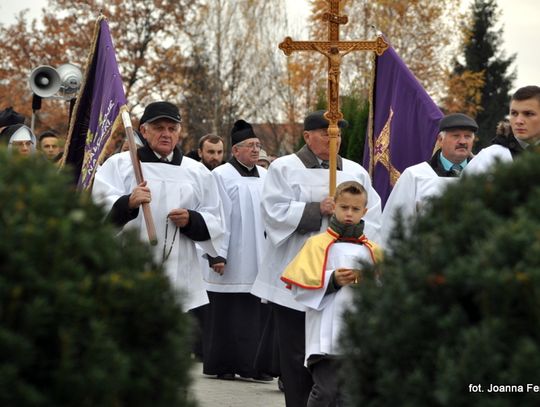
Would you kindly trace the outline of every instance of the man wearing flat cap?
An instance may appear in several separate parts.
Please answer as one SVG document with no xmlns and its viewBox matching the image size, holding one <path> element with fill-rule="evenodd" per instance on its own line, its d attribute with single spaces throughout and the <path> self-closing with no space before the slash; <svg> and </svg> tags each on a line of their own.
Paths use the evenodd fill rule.
<svg viewBox="0 0 540 407">
<path fill-rule="evenodd" d="M 396 217 L 398 210 L 407 222 L 421 210 L 429 198 L 440 194 L 448 184 L 457 180 L 468 163 L 472 156 L 472 149 L 478 125 L 471 117 L 461 113 L 454 113 L 443 117 L 439 124 L 439 132 L 437 141 L 440 148 L 435 152 L 430 160 L 409 167 L 402 173 L 391 192 L 384 208 L 381 235 L 381 244 L 386 247 L 396 221 Z"/>
<path fill-rule="evenodd" d="M 162 101 L 148 104 L 140 120 L 140 131 L 148 143 L 136 150 L 145 180 L 137 186 L 129 152 L 115 154 L 105 161 L 96 174 L 93 187 L 92 196 L 97 203 L 103 204 L 110 220 L 122 229 L 137 229 L 142 240 L 147 239 L 147 232 L 140 205 L 147 202 L 152 212 L 158 243 L 153 250 L 157 262 L 164 262 L 166 272 L 174 286 L 183 290 L 188 296 L 183 303 L 184 309 L 189 310 L 208 303 L 208 298 L 204 287 L 201 268 L 196 249 L 195 242 L 201 246 L 206 253 L 217 257 L 224 229 L 222 218 L 222 207 L 216 183 L 210 171 L 202 164 L 184 156 L 177 145 L 181 135 L 181 117 L 177 107 L 171 103 Z"/>
<path fill-rule="evenodd" d="M 490 170 L 496 162 L 511 162 L 524 152 L 529 151 L 538 150 L 540 143 L 540 87 L 531 85 L 520 88 L 513 95 L 511 99 L 509 112 L 510 132 L 499 132 L 491 142 L 490 146 L 483 149 L 479 152 L 467 167 L 465 174 L 481 173 Z"/>
<path fill-rule="evenodd" d="M 226 233 L 224 241 L 219 251 L 220 257 L 209 260 L 213 268 L 207 269 L 205 280 L 210 302 L 208 313 L 203 360 L 203 373 L 223 379 L 234 379 L 236 374 L 245 377 L 272 380 L 254 368 L 255 356 L 258 348 L 264 311 L 260 299 L 249 293 L 262 262 L 263 245 L 265 238 L 260 206 L 261 192 L 267 170 L 257 165 L 261 144 L 250 123 L 240 119 L 234 123 L 231 133 L 232 158 L 226 163 L 215 168 L 212 172 L 217 182 L 225 213 Z"/>
<path fill-rule="evenodd" d="M 287 406 L 295 406 L 306 405 L 312 385 L 310 373 L 304 365 L 305 333 L 305 306 L 295 301 L 290 291 L 280 279 L 281 274 L 309 237 L 324 231 L 334 210 L 333 198 L 329 196 L 329 172 L 328 168 L 329 150 L 328 122 L 322 110 L 308 114 L 305 118 L 303 135 L 306 145 L 295 153 L 275 159 L 269 169 L 263 186 L 262 199 L 262 214 L 267 235 L 266 250 L 262 267 L 253 286 L 252 293 L 271 302 L 277 326 L 281 371 Z M 337 184 L 350 180 L 358 181 L 368 192 L 368 211 L 365 217 L 365 235 L 373 240 L 377 240 L 380 225 L 381 207 L 380 197 L 372 187 L 369 175 L 358 163 L 337 156 Z M 348 123 L 342 119 L 337 125 L 343 129 Z"/>
</svg>

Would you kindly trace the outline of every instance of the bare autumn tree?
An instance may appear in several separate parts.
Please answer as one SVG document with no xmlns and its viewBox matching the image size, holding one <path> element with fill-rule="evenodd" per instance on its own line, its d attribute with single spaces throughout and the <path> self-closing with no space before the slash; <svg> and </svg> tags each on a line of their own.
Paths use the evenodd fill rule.
<svg viewBox="0 0 540 407">
<path fill-rule="evenodd" d="M 199 88 L 206 97 L 206 117 L 212 132 L 226 137 L 234 121 L 240 118 L 250 121 L 274 121 L 278 119 L 281 107 L 275 100 L 283 79 L 285 59 L 280 56 L 277 46 L 278 38 L 283 35 L 284 5 L 282 0 L 269 2 L 248 0 L 213 0 L 205 3 L 189 28 L 189 34 L 193 43 L 192 56 L 199 52 L 208 63 L 208 71 L 205 75 L 204 82 Z M 200 80 L 201 70 L 191 70 L 193 76 L 185 78 L 189 81 Z M 186 100 L 188 110 L 190 101 Z M 196 58 L 191 58 L 194 64 Z"/>
<path fill-rule="evenodd" d="M 443 107 L 448 113 L 452 113 L 456 112 L 468 114 L 470 116 L 475 117 L 482 109 L 481 103 L 482 99 L 482 91 L 485 81 L 483 72 L 473 72 L 467 69 L 456 69 L 452 72 L 448 72 L 447 77 L 447 92 L 442 101 Z"/>
<path fill-rule="evenodd" d="M 182 147 L 185 152 L 196 149 L 198 145 L 198 141 L 201 137 L 214 131 L 213 127 L 212 118 L 213 106 L 217 102 L 212 88 L 211 77 L 209 70 L 208 56 L 195 45 L 190 53 L 190 57 L 185 63 L 182 70 L 182 76 L 184 79 L 181 92 L 183 97 L 181 106 L 184 119 L 183 130 L 184 136 L 182 142 Z"/>
<path fill-rule="evenodd" d="M 283 88 L 287 96 L 285 99 L 286 104 L 287 122 L 293 123 L 304 117 L 306 112 L 310 111 L 317 102 L 317 89 L 322 88 L 324 78 L 317 75 L 320 71 L 320 63 L 314 60 L 305 54 L 298 54 L 287 57 L 287 79 Z"/>
<path fill-rule="evenodd" d="M 12 106 L 29 116 L 31 108 L 31 92 L 28 86 L 28 78 L 33 67 L 46 64 L 56 67 L 69 61 L 83 68 L 90 48 L 95 21 L 100 11 L 108 18 L 116 50 L 118 61 L 130 107 L 134 108 L 156 99 L 181 100 L 178 89 L 182 82 L 179 72 L 184 59 L 183 45 L 188 39 L 185 33 L 186 22 L 194 14 L 200 0 L 145 0 L 110 0 L 106 2 L 95 0 L 83 2 L 76 0 L 50 0 L 39 21 L 30 21 L 25 13 L 21 13 L 14 24 L 0 27 L 0 36 L 11 39 L 0 44 L 0 106 Z M 51 127 L 66 130 L 67 120 L 63 103 L 49 100 L 43 105 L 40 127 Z"/>
<path fill-rule="evenodd" d="M 285 72 L 281 80 L 281 90 L 279 97 L 288 123 L 295 123 L 301 120 L 307 112 L 313 109 L 317 103 L 319 94 L 321 89 L 325 89 L 326 84 L 323 70 L 326 66 L 326 58 L 313 52 L 296 52 L 287 57 L 281 52 L 281 58 L 286 60 Z M 285 29 L 285 34 L 279 40 L 281 43 L 285 36 L 289 36 L 296 40 L 303 40 L 326 39 L 326 31 L 323 32 L 323 25 L 325 28 L 325 23 L 320 22 L 320 30 L 314 30 L 312 25 L 308 36 L 310 38 L 305 38 L 306 34 L 298 31 L 287 25 Z M 312 11 L 316 13 L 327 8 L 325 0 L 324 7 L 320 6 L 312 6 Z"/>
<path fill-rule="evenodd" d="M 435 1 L 431 0 L 399 0 L 353 1 L 347 0 L 349 12 L 359 20 L 356 25 L 351 25 L 347 35 L 354 37 L 374 38 L 378 31 L 382 32 L 387 39 L 427 91 L 434 97 L 438 99 L 444 95 L 445 87 L 446 71 L 450 66 L 457 51 L 456 47 L 460 42 L 455 40 L 461 38 L 462 31 L 459 24 L 463 17 L 459 12 L 460 0 Z M 356 66 L 365 66 L 365 59 L 357 54 L 350 61 Z M 350 79 L 364 83 L 362 74 L 355 74 L 351 69 L 352 75 Z"/>
</svg>

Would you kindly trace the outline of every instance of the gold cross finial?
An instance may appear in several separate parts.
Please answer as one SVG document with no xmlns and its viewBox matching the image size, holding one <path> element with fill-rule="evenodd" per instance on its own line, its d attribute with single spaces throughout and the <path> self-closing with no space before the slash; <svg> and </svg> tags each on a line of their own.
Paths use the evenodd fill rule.
<svg viewBox="0 0 540 407">
<path fill-rule="evenodd" d="M 339 95 L 339 88 L 341 61 L 346 54 L 355 51 L 374 51 L 379 57 L 389 46 L 381 35 L 376 40 L 344 41 L 339 41 L 339 26 L 348 23 L 348 16 L 340 14 L 340 0 L 327 0 L 329 8 L 323 15 L 323 19 L 328 25 L 328 41 L 295 41 L 290 37 L 286 37 L 283 42 L 279 44 L 279 48 L 288 56 L 297 51 L 315 51 L 325 56 L 328 61 L 327 96 L 328 110 L 325 115 L 329 123 L 328 133 L 330 140 L 330 160 L 329 164 L 330 172 L 330 191 L 329 195 L 333 196 L 336 185 L 337 139 L 339 135 L 338 122 L 344 117 L 340 110 Z"/>
</svg>

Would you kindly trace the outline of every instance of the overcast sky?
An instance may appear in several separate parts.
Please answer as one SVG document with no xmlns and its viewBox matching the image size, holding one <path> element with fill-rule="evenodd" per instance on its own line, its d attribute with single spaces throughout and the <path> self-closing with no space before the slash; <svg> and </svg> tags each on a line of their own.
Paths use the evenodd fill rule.
<svg viewBox="0 0 540 407">
<path fill-rule="evenodd" d="M 540 43 L 540 31 L 538 21 L 540 13 L 540 0 L 498 0 L 499 9 L 503 11 L 500 20 L 504 26 L 504 49 L 507 54 L 517 53 L 517 58 L 514 66 L 517 72 L 517 79 L 514 84 L 515 88 L 530 85 L 540 85 L 539 71 L 540 67 L 540 52 L 537 47 Z M 39 16 L 41 8 L 46 4 L 46 0 L 0 0 L 0 22 L 7 24 L 13 22 L 15 13 L 26 8 L 33 10 L 31 15 L 35 17 Z M 290 23 L 297 25 L 290 33 L 294 36 L 300 32 L 305 24 L 305 20 L 310 11 L 306 0 L 286 0 L 288 9 L 291 16 Z M 465 5 L 471 0 L 462 0 Z"/>
</svg>

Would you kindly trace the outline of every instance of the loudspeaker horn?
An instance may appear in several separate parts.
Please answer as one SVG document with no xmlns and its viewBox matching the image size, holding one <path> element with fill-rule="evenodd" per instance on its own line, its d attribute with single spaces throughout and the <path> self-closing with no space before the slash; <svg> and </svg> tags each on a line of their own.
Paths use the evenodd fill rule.
<svg viewBox="0 0 540 407">
<path fill-rule="evenodd" d="M 65 99 L 69 100 L 75 97 L 81 85 L 82 79 L 82 72 L 77 66 L 67 63 L 60 66 L 56 70 L 60 78 L 61 85 L 60 88 L 60 95 Z"/>
<path fill-rule="evenodd" d="M 32 70 L 29 80 L 30 86 L 33 92 L 37 95 L 44 98 L 51 97 L 59 91 L 61 86 L 61 79 L 59 74 L 53 67 L 46 65 L 41 65 Z"/>
</svg>

